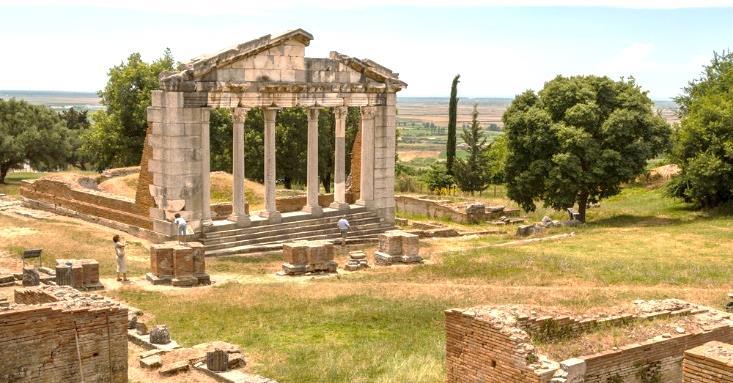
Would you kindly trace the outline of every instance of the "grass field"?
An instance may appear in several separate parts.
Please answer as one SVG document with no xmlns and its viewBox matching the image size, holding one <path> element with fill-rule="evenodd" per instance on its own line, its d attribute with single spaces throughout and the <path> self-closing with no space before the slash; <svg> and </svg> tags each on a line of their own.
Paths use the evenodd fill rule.
<svg viewBox="0 0 733 383">
<path fill-rule="evenodd" d="M 441 239 L 422 242 L 421 251 L 430 261 L 415 267 L 372 268 L 363 272 L 343 275 L 339 278 L 283 280 L 272 276 L 281 263 L 278 255 L 207 259 L 207 268 L 214 275 L 238 275 L 238 282 L 220 283 L 211 288 L 161 292 L 129 287 L 107 292 L 153 314 L 158 322 L 168 324 L 175 339 L 185 345 L 218 339 L 242 345 L 248 356 L 250 370 L 283 382 L 440 382 L 444 380 L 444 336 L 443 309 L 493 303 L 520 303 L 557 306 L 576 312 L 642 299 L 675 297 L 722 308 L 731 285 L 733 221 L 728 209 L 702 212 L 690 210 L 685 204 L 665 197 L 660 189 L 632 186 L 588 212 L 590 222 L 582 227 L 549 230 L 548 235 L 576 231 L 574 238 L 519 246 L 495 247 L 491 245 L 514 239 L 508 226 L 506 234 L 463 239 Z M 109 238 L 113 231 L 64 219 L 41 221 L 0 216 L 0 268 L 23 247 L 41 246 L 50 257 L 98 258 L 103 276 L 112 276 L 114 255 Z M 146 269 L 147 257 L 143 242 L 129 247 L 131 274 L 140 277 Z M 535 220 L 548 213 L 559 219 L 565 214 L 542 209 L 529 216 Z M 474 230 L 494 229 L 485 224 L 463 228 Z"/>
</svg>

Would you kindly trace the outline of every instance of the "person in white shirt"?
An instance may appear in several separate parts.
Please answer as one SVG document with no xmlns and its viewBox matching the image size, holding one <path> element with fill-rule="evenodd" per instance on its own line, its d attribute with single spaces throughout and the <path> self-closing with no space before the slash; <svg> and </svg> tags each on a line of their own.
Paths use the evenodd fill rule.
<svg viewBox="0 0 733 383">
<path fill-rule="evenodd" d="M 126 267 L 125 248 L 126 242 L 118 235 L 114 235 L 113 238 L 115 249 L 117 264 L 117 281 L 127 281 L 126 274 Z M 122 275 L 122 278 L 119 276 Z"/>
<path fill-rule="evenodd" d="M 174 222 L 177 226 L 178 240 L 179 244 L 185 244 L 187 241 L 187 223 L 185 219 L 178 213 L 173 216 L 175 217 Z"/>
<path fill-rule="evenodd" d="M 344 215 L 337 223 L 337 227 L 339 228 L 341 235 L 341 245 L 345 247 L 347 234 L 351 227 L 348 221 Z"/>
</svg>

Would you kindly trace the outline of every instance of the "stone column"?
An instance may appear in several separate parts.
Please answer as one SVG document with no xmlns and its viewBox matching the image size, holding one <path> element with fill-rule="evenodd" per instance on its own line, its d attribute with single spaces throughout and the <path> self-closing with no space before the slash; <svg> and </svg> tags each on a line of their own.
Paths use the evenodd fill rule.
<svg viewBox="0 0 733 383">
<path fill-rule="evenodd" d="M 232 158 L 233 164 L 232 213 L 228 220 L 235 222 L 241 226 L 248 226 L 251 222 L 249 216 L 245 211 L 246 198 L 244 189 L 245 171 L 245 165 L 244 160 L 245 156 L 244 149 L 244 124 L 248 109 L 244 108 L 235 108 L 233 116 L 234 117 L 233 126 L 233 145 Z"/>
<path fill-rule="evenodd" d="M 310 212 L 312 216 L 317 217 L 322 216 L 322 210 L 318 201 L 319 191 L 318 160 L 318 123 L 319 107 L 314 107 L 308 109 L 308 130 L 307 153 L 307 202 L 302 211 Z"/>
<path fill-rule="evenodd" d="M 345 198 L 345 183 L 346 179 L 345 174 L 345 128 L 348 111 L 348 107 L 343 106 L 334 108 L 335 120 L 335 137 L 334 170 L 334 201 L 329 207 L 340 210 L 348 210 L 349 206 Z"/>
<path fill-rule="evenodd" d="M 208 118 L 207 121 L 201 125 L 201 163 L 202 207 L 201 228 L 202 232 L 205 231 L 205 226 L 212 226 L 210 195 L 211 184 L 210 177 L 210 128 Z"/>
<path fill-rule="evenodd" d="M 375 150 L 374 129 L 375 131 L 375 107 L 371 106 L 366 106 L 361 108 L 361 162 L 360 191 L 360 198 L 356 203 L 365 206 L 369 209 L 373 208 L 374 202 L 374 172 Z"/>
<path fill-rule="evenodd" d="M 276 208 L 276 150 L 275 133 L 276 117 L 278 108 L 263 108 L 264 120 L 264 169 L 265 203 L 265 210 L 260 213 L 260 217 L 268 218 L 269 222 L 276 223 L 281 222 L 282 218 L 280 213 Z"/>
</svg>

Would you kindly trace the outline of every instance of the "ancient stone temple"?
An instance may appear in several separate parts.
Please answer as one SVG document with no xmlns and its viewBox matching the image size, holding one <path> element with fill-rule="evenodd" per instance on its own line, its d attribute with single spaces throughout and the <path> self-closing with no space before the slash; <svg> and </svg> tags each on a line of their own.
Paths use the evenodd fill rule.
<svg viewBox="0 0 733 383">
<path fill-rule="evenodd" d="M 149 132 L 143 157 L 138 199 L 141 191 L 152 195 L 150 210 L 154 232 L 173 237 L 172 215 L 178 213 L 187 218 L 197 233 L 202 233 L 202 228 L 224 224 L 244 227 L 295 220 L 278 211 L 275 197 L 276 173 L 275 127 L 278 109 L 294 107 L 308 107 L 307 200 L 302 210 L 294 215 L 302 219 L 322 217 L 326 211 L 330 214 L 342 214 L 355 208 L 374 213 L 390 225 L 394 219 L 394 173 L 396 106 L 396 92 L 407 86 L 394 72 L 368 59 L 361 60 L 336 52 L 331 52 L 328 58 L 305 58 L 305 49 L 313 38 L 309 32 L 299 29 L 277 36 L 267 35 L 212 55 L 194 59 L 180 72 L 162 74 L 159 89 L 152 94 L 152 104 L 147 113 Z M 234 118 L 233 141 L 233 192 L 232 211 L 225 223 L 212 221 L 210 198 L 210 157 L 209 118 L 210 108 L 232 108 Z M 262 108 L 264 116 L 264 141 L 265 209 L 257 214 L 247 214 L 244 188 L 244 128 L 247 111 L 254 107 Z M 319 204 L 318 152 L 318 113 L 325 107 L 333 108 L 336 119 L 335 136 L 335 179 L 333 203 L 324 207 Z M 347 202 L 345 182 L 345 125 L 348 106 L 361 108 L 359 194 L 352 206 Z"/>
</svg>

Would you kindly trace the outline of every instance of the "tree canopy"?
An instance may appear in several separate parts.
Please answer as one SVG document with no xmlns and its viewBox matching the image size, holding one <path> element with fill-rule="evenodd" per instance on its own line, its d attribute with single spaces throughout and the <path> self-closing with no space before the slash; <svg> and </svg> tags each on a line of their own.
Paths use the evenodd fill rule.
<svg viewBox="0 0 733 383">
<path fill-rule="evenodd" d="M 151 103 L 151 91 L 158 88 L 158 80 L 160 72 L 174 70 L 174 61 L 170 51 L 166 49 L 163 56 L 151 63 L 144 62 L 139 53 L 132 53 L 126 61 L 110 69 L 108 82 L 103 90 L 98 93 L 105 110 L 97 111 L 93 116 L 93 126 L 83 138 L 83 150 L 91 156 L 97 169 L 101 170 L 110 167 L 129 166 L 139 164 L 147 127 L 146 110 Z"/>
<path fill-rule="evenodd" d="M 468 146 L 468 158 L 464 159 L 457 159 L 455 163 L 453 172 L 456 183 L 461 190 L 473 193 L 477 191 L 482 191 L 488 187 L 490 180 L 490 165 L 488 160 L 487 151 L 488 147 L 486 138 L 478 123 L 478 116 L 477 105 L 474 105 L 472 116 L 472 122 L 470 128 L 464 127 L 462 134 L 462 139 Z"/>
<path fill-rule="evenodd" d="M 712 207 L 733 199 L 733 52 L 715 54 L 710 64 L 706 65 L 700 78 L 692 81 L 684 90 L 684 94 L 675 99 L 681 110 L 681 123 L 674 136 L 671 159 L 681 167 L 681 173 L 668 185 L 671 194 L 702 207 Z"/>
<path fill-rule="evenodd" d="M 621 184 L 632 180 L 644 171 L 647 160 L 661 153 L 668 146 L 670 127 L 654 110 L 652 101 L 633 79 L 614 81 L 606 77 L 590 76 L 558 77 L 545 84 L 539 94 L 527 91 L 517 96 L 503 116 L 508 150 L 506 164 L 507 194 L 529 212 L 536 208 L 535 201 L 542 200 L 545 205 L 559 210 L 571 207 L 577 202 L 581 220 L 585 220 L 585 212 L 587 204 L 619 193 Z"/>
<path fill-rule="evenodd" d="M 34 168 L 41 170 L 50 170 L 65 166 L 67 155 L 69 151 L 69 131 L 58 113 L 45 106 L 31 105 L 24 101 L 19 101 L 12 98 L 8 100 L 0 99 L 0 184 L 4 183 L 5 177 L 10 169 L 27 162 Z"/>
<path fill-rule="evenodd" d="M 456 158 L 457 132 L 457 105 L 458 101 L 457 92 L 457 86 L 459 81 L 460 75 L 456 75 L 452 81 L 450 98 L 449 103 L 449 110 L 448 133 L 446 149 L 446 154 L 447 158 L 446 167 L 448 174 L 453 174 L 453 166 Z"/>
</svg>

